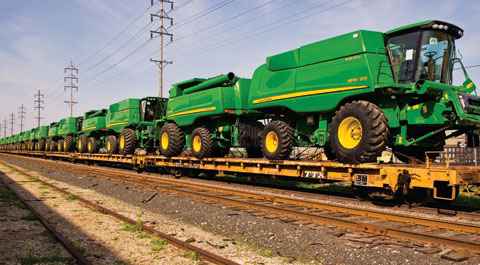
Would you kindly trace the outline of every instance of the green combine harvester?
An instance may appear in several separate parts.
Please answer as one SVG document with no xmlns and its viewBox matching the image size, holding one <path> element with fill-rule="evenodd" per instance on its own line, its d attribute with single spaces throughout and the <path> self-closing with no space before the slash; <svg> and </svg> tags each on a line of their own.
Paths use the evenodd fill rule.
<svg viewBox="0 0 480 265">
<path fill-rule="evenodd" d="M 107 139 L 106 128 L 106 116 L 107 112 L 106 108 L 101 110 L 92 110 L 85 113 L 83 117 L 82 129 L 78 139 L 78 151 L 82 153 L 98 153 L 99 149 L 104 147 Z"/>
<path fill-rule="evenodd" d="M 327 156 L 345 163 L 375 162 L 387 146 L 391 147 L 401 161 L 413 159 L 426 160 L 425 152 L 443 150 L 445 139 L 465 133 L 478 144 L 477 130 L 480 125 L 480 98 L 474 95 L 476 88 L 455 52 L 455 40 L 462 37 L 463 30 L 452 24 L 439 21 L 426 21 L 385 32 L 387 33 L 361 30 L 303 46 L 297 49 L 268 57 L 265 64 L 256 69 L 251 80 L 236 78 L 232 73 L 212 79 L 195 78 L 175 84 L 171 87 L 166 120 L 159 135 L 161 153 L 167 156 L 178 155 L 184 144 L 192 148 L 193 155 L 199 158 L 217 155 L 215 151 L 235 147 L 251 148 L 260 146 L 265 157 L 272 160 L 290 159 L 293 147 L 323 147 Z M 454 65 L 461 67 L 466 80 L 459 86 L 453 85 L 452 76 Z M 258 154 L 258 150 L 250 150 L 255 158 Z M 434 158 L 439 153 L 434 153 L 429 156 Z M 258 121 L 266 121 L 265 127 Z"/>
<path fill-rule="evenodd" d="M 81 129 L 82 125 L 83 117 L 70 117 L 59 120 L 58 131 L 59 138 L 57 146 L 57 150 L 61 152 L 74 152 L 75 150 L 76 143 L 78 139 L 78 133 Z"/>
<path fill-rule="evenodd" d="M 167 99 L 155 97 L 147 97 L 140 99 L 127 99 L 114 104 L 110 105 L 106 118 L 106 127 L 108 136 L 106 144 L 108 153 L 112 154 L 119 153 L 123 155 L 133 154 L 138 147 L 152 151 L 155 145 L 156 134 L 155 130 L 156 121 L 165 116 Z"/>
<path fill-rule="evenodd" d="M 48 136 L 48 126 L 40 126 L 36 128 L 35 135 L 34 146 L 35 144 L 35 150 L 40 151 L 45 151 L 46 141 L 46 140 Z"/>
<path fill-rule="evenodd" d="M 45 150 L 48 151 L 57 151 L 58 149 L 57 145 L 58 141 L 60 138 L 58 132 L 59 122 L 52 122 L 49 126 L 48 132 L 48 136 L 46 141 Z"/>
</svg>

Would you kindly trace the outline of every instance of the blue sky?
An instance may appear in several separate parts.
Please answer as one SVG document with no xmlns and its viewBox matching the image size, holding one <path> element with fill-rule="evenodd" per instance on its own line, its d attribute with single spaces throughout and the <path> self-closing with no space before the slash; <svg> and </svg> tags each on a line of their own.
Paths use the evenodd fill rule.
<svg viewBox="0 0 480 265">
<path fill-rule="evenodd" d="M 149 30 L 155 30 L 158 25 L 157 21 L 150 23 L 150 14 L 159 11 L 159 4 L 150 7 L 150 0 L 1 0 L 0 5 L 0 116 L 3 137 L 3 121 L 13 112 L 17 119 L 13 133 L 19 133 L 18 108 L 22 104 L 27 107 L 25 129 L 36 127 L 34 107 L 34 95 L 39 89 L 45 96 L 42 125 L 69 116 L 69 106 L 63 102 L 69 99 L 69 91 L 64 91 L 64 69 L 71 61 L 79 70 L 78 92 L 74 91 L 74 100 L 80 102 L 74 106 L 74 115 L 79 116 L 88 110 L 102 108 L 125 98 L 134 97 L 154 96 L 158 94 L 158 75 L 156 65 L 148 60 L 158 58 L 158 38 L 150 40 Z M 436 19 L 447 21 L 462 27 L 465 31 L 464 37 L 456 42 L 461 51 L 465 65 L 480 65 L 480 54 L 477 49 L 480 38 L 478 15 L 480 11 L 480 2 L 473 0 L 466 1 L 428 0 L 423 1 L 405 0 L 401 1 L 385 0 L 174 0 L 176 9 L 169 13 L 174 19 L 174 26 L 168 30 L 174 34 L 174 41 L 164 47 L 165 59 L 174 61 L 164 71 L 164 96 L 171 84 L 195 77 L 210 77 L 231 71 L 242 77 L 251 77 L 254 69 L 265 62 L 265 57 L 330 37 L 360 29 L 385 31 L 401 26 L 425 20 Z M 468 69 L 471 78 L 480 86 L 480 67 Z M 457 81 L 463 81 L 462 76 L 455 75 Z"/>
</svg>

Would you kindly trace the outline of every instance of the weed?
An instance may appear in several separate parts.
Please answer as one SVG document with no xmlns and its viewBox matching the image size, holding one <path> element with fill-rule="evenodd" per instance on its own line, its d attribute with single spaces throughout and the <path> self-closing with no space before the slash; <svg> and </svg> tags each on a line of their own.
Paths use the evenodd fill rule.
<svg viewBox="0 0 480 265">
<path fill-rule="evenodd" d="M 160 246 L 155 246 L 150 249 L 154 252 L 158 252 L 163 250 L 164 248 Z"/>
<path fill-rule="evenodd" d="M 120 260 L 116 260 L 115 259 L 114 264 L 120 264 L 118 265 L 124 264 L 124 262 Z"/>
<path fill-rule="evenodd" d="M 35 252 L 35 250 L 31 247 L 30 246 L 27 250 L 26 256 L 21 258 L 20 259 L 20 264 L 23 265 L 31 265 L 39 263 L 50 264 L 63 264 L 67 263 L 72 262 L 73 258 L 64 257 L 60 257 L 59 255 L 59 251 L 55 251 L 55 253 L 49 256 L 43 257 L 38 256 Z"/>
<path fill-rule="evenodd" d="M 74 244 L 75 249 L 81 253 L 82 254 L 84 254 L 86 251 L 84 248 L 77 244 Z"/>
<path fill-rule="evenodd" d="M 25 215 L 19 218 L 22 220 L 29 221 L 36 221 L 37 219 L 37 217 L 32 213 L 34 212 L 28 211 L 30 212 Z"/>
<path fill-rule="evenodd" d="M 147 233 L 144 232 L 137 234 L 137 238 L 150 238 L 150 235 Z"/>
<path fill-rule="evenodd" d="M 187 258 L 193 261 L 198 261 L 202 260 L 202 258 L 197 252 L 193 251 L 186 251 L 183 255 L 183 257 Z"/>
<path fill-rule="evenodd" d="M 42 185 L 37 188 L 41 189 L 46 189 L 49 187 L 45 186 Z"/>
<path fill-rule="evenodd" d="M 160 246 L 161 245 L 167 245 L 168 243 L 167 241 L 163 239 L 156 238 L 152 240 L 151 239 L 151 243 L 154 245 Z"/>
<path fill-rule="evenodd" d="M 275 255 L 273 255 L 273 251 L 269 249 L 265 250 L 264 250 L 262 254 L 262 255 L 267 258 L 271 258 Z"/>
<path fill-rule="evenodd" d="M 102 221 L 97 221 L 97 224 L 101 225 L 105 222 Z"/>
<path fill-rule="evenodd" d="M 123 227 L 122 230 L 132 232 L 138 232 L 142 231 L 142 227 L 140 226 L 145 222 L 143 222 L 140 220 L 138 220 L 135 225 L 131 225 L 127 223 L 123 223 Z"/>
<path fill-rule="evenodd" d="M 10 173 L 14 173 L 18 172 L 18 170 L 14 168 L 11 168 L 9 172 Z"/>
<path fill-rule="evenodd" d="M 69 194 L 66 198 L 67 201 L 73 201 L 77 199 L 75 195 L 71 194 Z"/>
</svg>

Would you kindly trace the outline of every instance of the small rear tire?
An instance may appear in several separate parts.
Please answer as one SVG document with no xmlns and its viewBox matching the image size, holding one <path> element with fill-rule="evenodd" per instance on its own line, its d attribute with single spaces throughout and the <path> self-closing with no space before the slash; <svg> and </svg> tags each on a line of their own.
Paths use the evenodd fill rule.
<svg viewBox="0 0 480 265">
<path fill-rule="evenodd" d="M 88 140 L 86 135 L 84 134 L 83 134 L 79 136 L 78 141 L 78 151 L 81 153 L 86 153 L 88 150 Z"/>
<path fill-rule="evenodd" d="M 89 137 L 88 142 L 88 151 L 90 154 L 97 153 L 98 151 L 97 142 L 95 138 L 93 137 Z"/>
<path fill-rule="evenodd" d="M 274 120 L 269 123 L 264 129 L 262 133 L 262 150 L 265 157 L 270 160 L 281 160 L 288 159 L 292 150 L 294 145 L 293 128 L 287 123 L 282 121 Z"/>
<path fill-rule="evenodd" d="M 129 128 L 126 128 L 121 131 L 120 135 L 119 144 L 119 153 L 123 155 L 127 155 L 132 154 L 134 153 L 136 148 L 137 148 L 137 140 L 136 136 L 135 131 Z"/>
<path fill-rule="evenodd" d="M 70 136 L 66 136 L 64 140 L 64 145 L 63 147 L 65 152 L 73 152 L 74 150 L 74 144 L 73 137 L 69 135 Z"/>
<path fill-rule="evenodd" d="M 178 156 L 182 152 L 185 145 L 185 136 L 183 132 L 179 126 L 173 123 L 166 123 L 162 128 L 160 132 L 160 150 L 161 154 L 167 157 Z"/>
<path fill-rule="evenodd" d="M 63 152 L 64 150 L 64 140 L 62 139 L 58 141 L 58 143 L 57 148 L 58 152 Z"/>
<path fill-rule="evenodd" d="M 213 139 L 212 139 L 210 131 L 206 128 L 202 127 L 198 127 L 192 132 L 191 141 L 191 147 L 193 156 L 199 159 L 203 159 L 202 158 L 211 156 L 213 147 Z"/>
</svg>

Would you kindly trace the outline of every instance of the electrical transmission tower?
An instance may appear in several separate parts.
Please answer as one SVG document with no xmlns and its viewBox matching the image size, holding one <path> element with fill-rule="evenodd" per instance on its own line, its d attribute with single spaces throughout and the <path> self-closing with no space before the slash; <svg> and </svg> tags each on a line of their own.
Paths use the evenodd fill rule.
<svg viewBox="0 0 480 265">
<path fill-rule="evenodd" d="M 38 126 L 40 126 L 40 122 L 43 117 L 41 117 L 40 112 L 40 110 L 44 110 L 43 103 L 45 102 L 43 101 L 44 95 L 40 93 L 40 90 L 38 90 L 37 94 L 34 94 L 34 104 L 36 104 L 35 109 L 38 109 L 38 115 L 39 116 L 35 117 L 38 121 Z"/>
<path fill-rule="evenodd" d="M 159 12 L 155 14 L 151 14 L 151 21 L 152 23 L 155 17 L 159 18 L 160 23 L 159 28 L 155 31 L 150 31 L 150 36 L 152 40 L 154 34 L 159 34 L 159 59 L 157 60 L 150 59 L 150 61 L 154 62 L 158 65 L 159 71 L 159 97 L 162 97 L 163 77 L 163 69 L 166 65 L 174 63 L 171 61 L 167 61 L 163 59 L 163 36 L 165 35 L 170 36 L 170 42 L 174 41 L 173 40 L 173 34 L 168 33 L 167 29 L 173 25 L 173 18 L 169 17 L 168 13 L 164 10 L 164 4 L 170 4 L 170 10 L 174 9 L 173 8 L 173 1 L 165 0 L 151 0 L 151 6 L 153 6 L 155 1 L 160 2 L 161 7 Z M 170 26 L 166 28 L 164 26 L 164 20 L 170 20 Z"/>
<path fill-rule="evenodd" d="M 13 131 L 15 120 L 15 116 L 13 112 L 12 112 L 10 116 L 10 122 L 11 132 L 11 136 L 13 136 Z"/>
<path fill-rule="evenodd" d="M 78 93 L 78 87 L 73 84 L 74 79 L 77 84 L 78 82 L 78 78 L 73 75 L 73 71 L 75 71 L 77 75 L 78 73 L 78 69 L 74 68 L 72 61 L 71 60 L 70 65 L 68 68 L 64 68 L 64 73 L 68 73 L 67 72 L 68 69 L 70 71 L 69 76 L 64 77 L 64 82 L 66 82 L 68 78 L 69 82 L 69 85 L 64 86 L 64 88 L 65 92 L 67 88 L 70 88 L 70 101 L 66 101 L 64 102 L 70 105 L 70 117 L 74 116 L 73 115 L 73 105 L 79 103 L 73 101 L 73 89 L 75 88 Z"/>
<path fill-rule="evenodd" d="M 3 125 L 4 131 L 4 137 L 7 137 L 7 119 L 4 119 L 4 127 Z"/>
<path fill-rule="evenodd" d="M 23 121 L 26 117 L 25 118 L 26 111 L 26 107 L 23 106 L 23 103 L 19 108 L 18 117 L 20 120 L 20 133 L 24 132 L 23 131 Z"/>
</svg>

